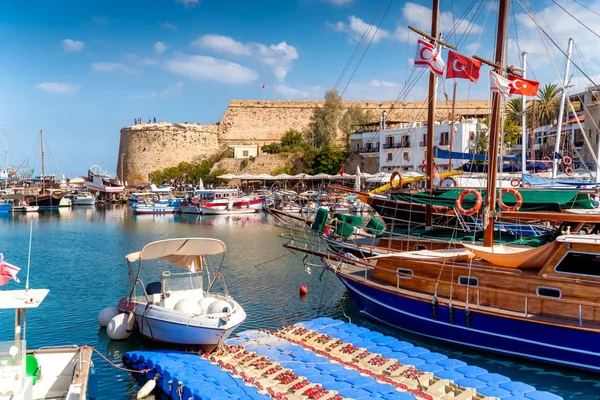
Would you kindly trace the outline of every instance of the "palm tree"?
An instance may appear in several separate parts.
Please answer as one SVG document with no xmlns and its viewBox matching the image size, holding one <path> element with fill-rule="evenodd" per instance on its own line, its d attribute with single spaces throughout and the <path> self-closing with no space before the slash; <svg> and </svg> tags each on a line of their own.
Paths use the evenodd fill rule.
<svg viewBox="0 0 600 400">
<path fill-rule="evenodd" d="M 560 105 L 560 100 L 562 89 L 556 84 L 546 84 L 538 91 L 538 99 L 536 103 L 536 118 L 537 126 L 550 125 L 557 119 Z"/>
<path fill-rule="evenodd" d="M 517 125 L 521 125 L 522 105 L 522 97 L 517 97 L 510 99 L 506 105 L 506 119 Z"/>
</svg>

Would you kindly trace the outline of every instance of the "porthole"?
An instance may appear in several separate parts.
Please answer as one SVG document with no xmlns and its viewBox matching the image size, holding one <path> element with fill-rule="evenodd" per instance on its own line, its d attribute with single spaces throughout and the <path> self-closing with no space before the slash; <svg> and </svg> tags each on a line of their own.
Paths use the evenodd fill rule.
<svg viewBox="0 0 600 400">
<path fill-rule="evenodd" d="M 413 275 L 413 271 L 411 269 L 403 268 L 398 268 L 397 271 L 397 276 L 398 278 L 407 279 L 411 279 Z"/>
<path fill-rule="evenodd" d="M 558 298 L 558 299 L 562 298 L 562 293 L 560 289 L 553 288 L 541 286 L 537 288 L 536 293 L 539 296 L 543 297 Z"/>
<path fill-rule="evenodd" d="M 458 279 L 458 283 L 461 285 L 476 286 L 478 286 L 478 278 L 465 276 L 460 276 Z"/>
</svg>

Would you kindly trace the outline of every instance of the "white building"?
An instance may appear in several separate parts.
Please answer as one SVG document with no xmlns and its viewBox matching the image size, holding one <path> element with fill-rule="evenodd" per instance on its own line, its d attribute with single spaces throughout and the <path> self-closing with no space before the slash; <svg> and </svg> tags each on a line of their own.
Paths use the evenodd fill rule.
<svg viewBox="0 0 600 400">
<path fill-rule="evenodd" d="M 375 141 L 365 140 L 367 135 L 363 136 L 363 142 L 366 146 L 371 143 L 370 148 L 377 147 L 379 156 L 379 170 L 384 171 L 406 171 L 423 172 L 421 167 L 426 157 L 426 143 L 427 127 L 417 123 L 404 124 L 394 129 L 387 129 L 377 132 L 377 137 L 370 133 Z M 443 150 L 452 150 L 453 152 L 468 153 L 474 152 L 476 139 L 477 125 L 477 119 L 471 119 L 466 122 L 458 122 L 454 124 L 455 132 L 451 135 L 451 126 L 448 120 L 434 127 L 434 145 Z M 448 170 L 448 159 L 435 158 L 435 164 L 440 171 Z M 464 164 L 466 160 L 452 159 L 452 169 L 457 168 Z M 450 138 L 452 138 L 452 146 L 450 146 Z"/>
<path fill-rule="evenodd" d="M 234 159 L 246 159 L 252 157 L 256 158 L 258 155 L 258 145 L 233 145 L 229 147 L 232 148 L 234 152 Z"/>
</svg>

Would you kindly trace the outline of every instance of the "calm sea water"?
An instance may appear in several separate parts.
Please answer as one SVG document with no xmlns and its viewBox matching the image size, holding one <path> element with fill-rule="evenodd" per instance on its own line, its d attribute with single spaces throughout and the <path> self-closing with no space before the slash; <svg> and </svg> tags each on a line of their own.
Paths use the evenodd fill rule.
<svg viewBox="0 0 600 400">
<path fill-rule="evenodd" d="M 472 351 L 427 340 L 374 323 L 361 317 L 339 281 L 331 274 L 313 270 L 311 276 L 305 273 L 300 257 L 283 248 L 272 218 L 268 215 L 202 217 L 190 215 L 166 216 L 132 216 L 127 207 L 101 208 L 92 207 L 41 213 L 32 216 L 20 215 L 0 217 L 0 250 L 8 261 L 23 268 L 19 274 L 22 284 L 11 283 L 1 289 L 23 288 L 26 274 L 29 222 L 33 217 L 33 236 L 30 287 L 50 289 L 50 294 L 39 308 L 28 313 L 28 348 L 35 348 L 47 345 L 86 344 L 96 348 L 117 364 L 122 365 L 121 358 L 126 351 L 142 348 L 152 348 L 152 344 L 135 337 L 123 342 L 112 342 L 98 326 L 97 315 L 102 308 L 115 305 L 124 294 L 127 272 L 124 256 L 151 241 L 175 237 L 213 237 L 223 240 L 229 248 L 223 271 L 230 292 L 245 309 L 249 317 L 239 330 L 261 328 L 276 329 L 284 325 L 322 316 L 344 319 L 344 312 L 356 323 L 437 351 L 466 362 L 552 392 L 569 399 L 600 399 L 600 375 Z M 95 354 L 94 360 L 99 380 L 99 399 L 133 399 L 138 388 L 130 374 L 116 370 Z M 13 311 L 1 310 L 0 315 L 0 341 L 12 339 Z M 304 300 L 298 297 L 298 287 L 303 284 L 308 286 L 309 294 Z"/>
</svg>

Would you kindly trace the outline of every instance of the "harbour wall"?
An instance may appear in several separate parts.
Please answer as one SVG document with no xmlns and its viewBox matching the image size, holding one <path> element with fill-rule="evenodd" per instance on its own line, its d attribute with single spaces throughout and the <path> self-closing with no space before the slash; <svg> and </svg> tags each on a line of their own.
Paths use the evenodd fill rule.
<svg viewBox="0 0 600 400">
<path fill-rule="evenodd" d="M 117 174 L 130 184 L 148 180 L 148 174 L 156 170 L 177 165 L 181 161 L 190 162 L 200 160 L 236 144 L 264 144 L 279 141 L 288 129 L 304 130 L 309 126 L 315 109 L 323 106 L 324 100 L 269 100 L 265 101 L 251 100 L 231 100 L 220 122 L 215 124 L 203 125 L 192 123 L 179 124 L 175 123 L 141 124 L 122 128 L 117 163 Z M 377 119 L 386 110 L 388 121 L 422 121 L 426 119 L 427 102 L 419 101 L 405 103 L 392 101 L 344 101 L 344 107 L 356 106 L 366 111 L 371 111 Z M 489 114 L 489 102 L 485 100 L 456 101 L 455 117 L 480 117 Z M 435 119 L 446 120 L 451 118 L 451 101 L 437 101 Z"/>
</svg>

